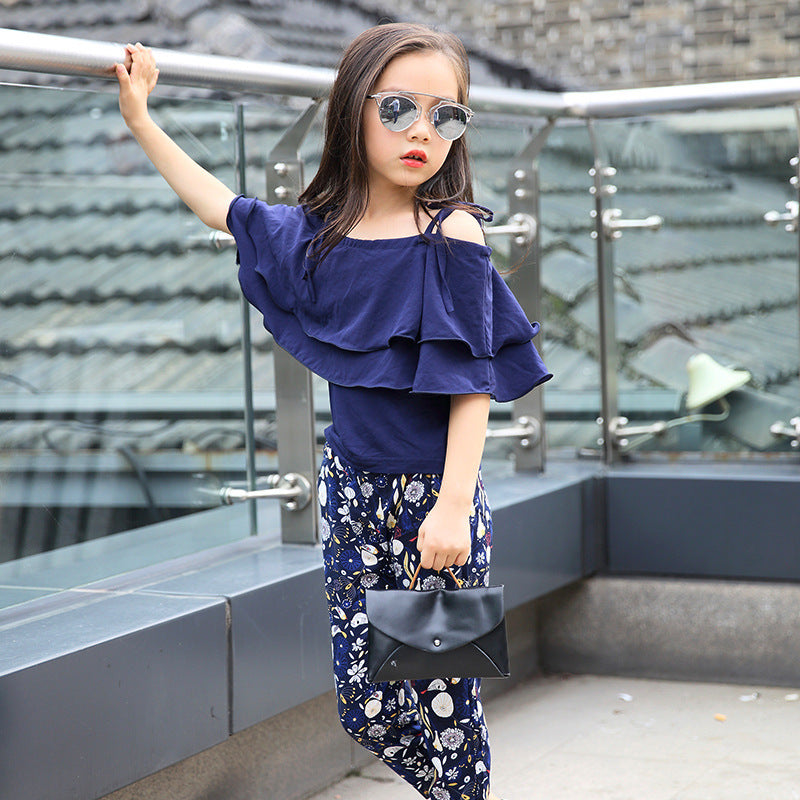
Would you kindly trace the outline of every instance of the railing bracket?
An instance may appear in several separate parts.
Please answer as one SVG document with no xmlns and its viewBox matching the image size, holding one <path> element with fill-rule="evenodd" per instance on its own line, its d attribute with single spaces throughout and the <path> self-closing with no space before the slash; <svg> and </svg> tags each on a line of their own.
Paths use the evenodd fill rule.
<svg viewBox="0 0 800 800">
<path fill-rule="evenodd" d="M 515 244 L 524 247 L 528 247 L 534 242 L 537 231 L 537 221 L 532 215 L 520 212 L 510 216 L 506 224 L 488 226 L 484 232 L 488 235 L 513 235 Z"/>
<path fill-rule="evenodd" d="M 531 449 L 537 446 L 541 440 L 541 423 L 535 418 L 526 416 L 522 416 L 515 420 L 515 425 L 505 428 L 487 429 L 486 438 L 518 438 L 520 447 L 527 449 Z"/>
<path fill-rule="evenodd" d="M 791 439 L 790 446 L 795 449 L 800 448 L 800 416 L 791 419 L 788 426 L 784 423 L 779 421 L 774 423 L 770 426 L 770 432 L 776 437 L 783 437 Z"/>
<path fill-rule="evenodd" d="M 602 225 L 604 235 L 608 241 L 620 239 L 624 230 L 642 229 L 656 231 L 662 227 L 663 223 L 663 218 L 658 215 L 652 215 L 642 219 L 623 219 L 621 210 L 617 208 L 605 209 L 602 213 Z"/>
<path fill-rule="evenodd" d="M 798 211 L 799 205 L 797 201 L 788 201 L 785 205 L 787 212 L 771 211 L 764 213 L 764 219 L 767 224 L 774 227 L 778 225 L 782 222 L 786 223 L 784 227 L 785 231 L 792 233 L 797 232 L 798 226 Z"/>
<path fill-rule="evenodd" d="M 284 475 L 269 476 L 267 483 L 271 484 L 269 488 L 250 490 L 237 488 L 230 486 L 224 486 L 218 492 L 223 505 L 231 505 L 236 502 L 242 502 L 255 499 L 278 499 L 282 501 L 283 507 L 290 511 L 301 511 L 307 507 L 311 499 L 312 489 L 310 481 L 303 475 L 291 472 Z"/>
</svg>

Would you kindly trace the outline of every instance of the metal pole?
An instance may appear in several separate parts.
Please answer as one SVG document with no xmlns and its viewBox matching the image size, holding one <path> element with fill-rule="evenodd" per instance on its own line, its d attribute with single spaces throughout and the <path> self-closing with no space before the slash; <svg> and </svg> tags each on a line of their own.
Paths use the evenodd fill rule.
<svg viewBox="0 0 800 800">
<path fill-rule="evenodd" d="M 320 97 L 327 94 L 336 73 L 332 70 L 299 65 L 256 61 L 213 55 L 188 53 L 158 48 L 152 48 L 160 71 L 159 80 L 162 85 L 194 86 L 242 92 L 288 94 L 297 96 Z M 126 53 L 122 44 L 27 32 L 0 28 L 0 68 L 115 80 L 113 64 L 125 61 Z"/>
<path fill-rule="evenodd" d="M 796 126 L 796 132 L 798 139 L 798 155 L 792 159 L 792 163 L 795 169 L 794 182 L 794 186 L 796 193 L 795 198 L 797 203 L 794 224 L 794 232 L 798 240 L 798 248 L 797 252 L 798 260 L 798 314 L 800 317 L 800 105 L 795 103 L 794 107 Z"/>
<path fill-rule="evenodd" d="M 316 478 L 317 470 L 315 420 L 311 372 L 276 344 L 273 352 L 276 392 L 276 413 L 279 465 L 281 473 L 296 473 L 304 477 L 311 487 L 311 500 L 306 507 L 293 509 L 281 506 L 281 535 L 283 543 L 302 543 L 313 544 L 318 541 L 318 510 L 316 500 Z M 267 203 L 296 204 L 303 185 L 303 162 L 299 154 L 300 145 L 308 132 L 319 107 L 319 103 L 312 103 L 284 133 L 267 157 Z"/>
<path fill-rule="evenodd" d="M 541 319 L 541 253 L 539 229 L 540 205 L 538 158 L 555 123 L 555 119 L 551 119 L 522 149 L 515 159 L 508 179 L 509 211 L 513 219 L 528 220 L 529 235 L 517 235 L 512 238 L 510 249 L 511 262 L 519 266 L 509 282 L 529 319 L 537 321 Z M 523 418 L 534 430 L 534 434 L 516 439 L 514 445 L 516 471 L 544 472 L 546 447 L 544 433 L 544 391 L 539 387 L 513 403 L 513 416 L 519 425 Z M 542 333 L 536 341 L 538 347 L 542 348 Z"/>
<path fill-rule="evenodd" d="M 251 492 L 256 490 L 257 481 L 254 424 L 255 417 L 253 395 L 252 362 L 252 349 L 249 302 L 240 294 L 240 306 L 241 314 L 244 396 L 244 416 L 247 488 Z M 237 130 L 235 156 L 236 162 L 236 179 L 237 191 L 241 194 L 246 194 L 246 152 L 244 107 L 242 103 L 237 103 L 235 107 L 236 111 L 236 126 Z M 250 535 L 258 535 L 257 504 L 254 498 L 248 501 L 248 514 L 250 522 Z"/>
<path fill-rule="evenodd" d="M 791 77 L 611 90 L 566 92 L 561 93 L 483 86 L 471 87 L 470 103 L 477 110 L 515 113 L 536 117 L 611 118 L 723 108 L 764 107 L 792 104 L 800 100 L 800 76 Z M 153 50 L 159 65 L 161 85 L 195 86 L 241 92 L 284 94 L 317 98 L 326 96 L 335 76 L 335 71 L 302 65 L 264 62 L 205 54 L 193 54 L 157 48 Z M 124 60 L 125 52 L 122 44 L 0 28 L 0 69 L 114 79 L 113 64 Z"/>
<path fill-rule="evenodd" d="M 604 179 L 617 174 L 613 168 L 603 164 L 598 141 L 592 119 L 587 124 L 594 154 L 594 164 L 590 172 L 593 179 L 592 193 L 595 205 L 593 213 L 596 228 L 592 235 L 597 245 L 597 265 L 599 352 L 601 387 L 601 410 L 603 458 L 608 465 L 617 461 L 617 452 L 614 446 L 614 433 L 612 429 L 614 422 L 619 415 L 617 398 L 618 388 L 617 379 L 619 364 L 616 330 L 614 279 L 611 244 L 606 238 L 603 218 L 604 210 L 604 198 L 616 192 L 616 187 L 604 184 Z"/>
</svg>

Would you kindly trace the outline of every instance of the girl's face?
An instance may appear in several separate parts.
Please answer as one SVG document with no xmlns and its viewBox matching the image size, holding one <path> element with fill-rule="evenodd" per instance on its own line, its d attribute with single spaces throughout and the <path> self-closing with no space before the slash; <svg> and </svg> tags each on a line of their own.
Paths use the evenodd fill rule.
<svg viewBox="0 0 800 800">
<path fill-rule="evenodd" d="M 452 143 L 440 137 L 429 121 L 427 113 L 444 98 L 458 102 L 458 82 L 454 68 L 449 58 L 441 53 L 433 51 L 418 51 L 397 56 L 387 64 L 370 93 L 398 91 L 414 96 L 422 111 L 417 120 L 407 129 L 397 132 L 390 131 L 380 122 L 377 101 L 368 98 L 363 109 L 362 125 L 366 154 L 369 184 L 371 192 L 400 187 L 415 188 L 434 176 L 444 164 Z"/>
</svg>

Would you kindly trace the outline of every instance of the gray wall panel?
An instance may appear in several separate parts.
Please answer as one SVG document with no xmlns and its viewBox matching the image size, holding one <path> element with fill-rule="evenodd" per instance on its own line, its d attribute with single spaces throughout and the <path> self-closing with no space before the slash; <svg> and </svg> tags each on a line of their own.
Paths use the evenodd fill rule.
<svg viewBox="0 0 800 800">
<path fill-rule="evenodd" d="M 226 739 L 228 732 L 226 614 L 224 601 L 111 595 L 77 608 L 3 631 L 4 651 L 15 650 L 14 663 L 0 673 L 0 796 L 5 800 L 90 800 Z M 48 633 L 52 639 L 78 642 L 94 634 L 95 642 L 44 660 L 36 654 Z M 126 630 L 118 629 L 112 638 L 102 641 L 104 627 L 114 620 L 124 620 Z M 30 650 L 29 664 L 23 665 L 22 649 Z"/>
<path fill-rule="evenodd" d="M 629 573 L 761 579 L 800 580 L 800 475 L 777 480 L 772 476 L 731 476 L 719 471 L 710 471 L 706 476 L 673 474 L 611 474 L 607 480 L 609 570 L 613 573 Z"/>
<path fill-rule="evenodd" d="M 324 593 L 322 566 L 235 597 L 231 601 L 233 664 L 233 731 L 237 732 L 330 690 L 333 686 L 329 618 Z"/>
<path fill-rule="evenodd" d="M 584 504 L 582 482 L 576 482 L 516 504 L 502 507 L 493 512 L 493 536 L 491 579 L 492 585 L 505 584 L 505 604 L 510 608 L 525 603 L 582 577 L 584 546 L 583 509 Z"/>
</svg>

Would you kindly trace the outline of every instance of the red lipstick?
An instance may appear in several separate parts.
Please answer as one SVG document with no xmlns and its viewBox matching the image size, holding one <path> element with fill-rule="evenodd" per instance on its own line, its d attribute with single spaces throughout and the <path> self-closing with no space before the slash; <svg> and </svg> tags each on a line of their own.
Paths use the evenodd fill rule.
<svg viewBox="0 0 800 800">
<path fill-rule="evenodd" d="M 407 166 L 417 168 L 426 164 L 427 160 L 427 156 L 424 151 L 418 150 L 411 150 L 401 157 L 401 161 Z"/>
</svg>

